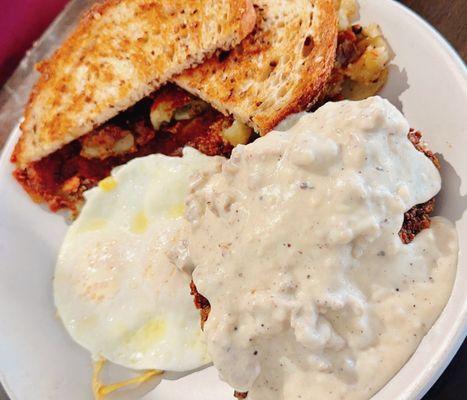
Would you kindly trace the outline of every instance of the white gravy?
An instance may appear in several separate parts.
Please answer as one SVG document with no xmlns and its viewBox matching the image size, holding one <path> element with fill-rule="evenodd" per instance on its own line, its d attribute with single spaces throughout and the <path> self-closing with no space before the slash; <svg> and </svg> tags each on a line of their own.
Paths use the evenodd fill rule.
<svg viewBox="0 0 467 400">
<path fill-rule="evenodd" d="M 275 131 L 249 145 L 236 147 L 231 158 L 210 173 L 193 178 L 186 216 L 191 224 L 187 252 L 182 249 L 179 258 L 185 268 L 194 268 L 193 278 L 199 292 L 209 299 L 212 307 L 205 328 L 209 352 L 222 378 L 235 389 L 248 394 L 250 400 L 368 399 L 398 371 L 412 354 L 447 302 L 455 276 L 458 248 L 455 227 L 444 218 L 434 217 L 431 228 L 420 232 L 411 244 L 404 246 L 398 235 L 405 211 L 434 197 L 441 187 L 440 175 L 430 160 L 407 140 L 409 125 L 402 115 L 387 101 L 376 97 L 359 102 L 329 103 L 314 113 L 291 118 L 288 131 Z"/>
</svg>

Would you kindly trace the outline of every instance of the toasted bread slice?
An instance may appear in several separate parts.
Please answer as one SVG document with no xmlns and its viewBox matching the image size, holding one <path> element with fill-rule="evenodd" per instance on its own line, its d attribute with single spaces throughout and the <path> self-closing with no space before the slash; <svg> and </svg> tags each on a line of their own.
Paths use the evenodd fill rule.
<svg viewBox="0 0 467 400">
<path fill-rule="evenodd" d="M 254 0 L 258 20 L 255 30 L 233 50 L 216 55 L 198 67 L 186 71 L 172 79 L 176 84 L 206 101 L 223 113 L 233 114 L 235 118 L 249 125 L 261 134 L 265 134 L 289 114 L 303 110 L 314 103 L 320 95 L 330 75 L 335 58 L 338 25 L 337 20 L 337 12 L 333 0 Z"/>
<path fill-rule="evenodd" d="M 32 92 L 21 128 L 23 133 L 15 149 L 12 159 L 21 167 L 32 161 L 38 160 L 88 132 L 138 101 L 166 82 L 171 76 L 199 63 L 217 49 L 227 49 L 239 43 L 254 28 L 256 16 L 251 0 L 173 0 L 169 1 L 147 0 L 107 0 L 98 4 L 82 19 L 77 28 L 50 59 L 40 64 L 39 69 L 41 76 Z"/>
</svg>

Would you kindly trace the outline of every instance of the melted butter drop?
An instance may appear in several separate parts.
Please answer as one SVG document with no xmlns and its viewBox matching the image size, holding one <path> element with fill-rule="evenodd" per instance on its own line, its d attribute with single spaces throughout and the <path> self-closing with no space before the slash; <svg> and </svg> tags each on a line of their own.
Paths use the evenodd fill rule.
<svg viewBox="0 0 467 400">
<path fill-rule="evenodd" d="M 112 177 L 110 176 L 100 181 L 98 185 L 103 191 L 108 192 L 112 191 L 117 185 L 117 183 L 115 179 Z"/>
<path fill-rule="evenodd" d="M 174 219 L 178 218 L 183 216 L 185 212 L 185 204 L 183 203 L 178 203 L 170 208 L 169 211 L 169 216 Z"/>
<path fill-rule="evenodd" d="M 135 233 L 139 234 L 143 233 L 147 230 L 149 222 L 147 217 L 144 212 L 139 212 L 141 213 L 136 214 L 133 220 L 133 222 L 131 228 L 132 232 Z"/>
</svg>

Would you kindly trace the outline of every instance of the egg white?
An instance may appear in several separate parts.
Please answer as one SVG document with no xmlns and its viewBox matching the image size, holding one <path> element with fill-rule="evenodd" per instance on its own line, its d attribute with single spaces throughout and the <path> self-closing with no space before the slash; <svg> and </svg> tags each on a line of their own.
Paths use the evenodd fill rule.
<svg viewBox="0 0 467 400">
<path fill-rule="evenodd" d="M 209 362 L 198 313 L 194 306 L 189 287 L 190 277 L 177 269 L 170 262 L 168 254 L 174 244 L 176 235 L 185 228 L 183 216 L 185 198 L 188 192 L 188 180 L 192 174 L 220 161 L 218 157 L 208 157 L 191 148 L 185 148 L 183 158 L 153 155 L 133 160 L 121 167 L 114 169 L 111 176 L 85 194 L 86 202 L 78 218 L 69 228 L 58 257 L 54 281 L 54 297 L 59 316 L 72 338 L 92 353 L 129 368 L 186 371 L 197 368 Z"/>
</svg>

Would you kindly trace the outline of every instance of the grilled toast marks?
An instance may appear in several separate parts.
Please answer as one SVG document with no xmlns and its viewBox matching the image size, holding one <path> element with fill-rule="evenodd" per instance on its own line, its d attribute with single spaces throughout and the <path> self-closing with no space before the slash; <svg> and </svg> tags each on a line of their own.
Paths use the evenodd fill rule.
<svg viewBox="0 0 467 400">
<path fill-rule="evenodd" d="M 29 162 L 38 160 L 91 130 L 131 106 L 165 82 L 173 75 L 199 63 L 217 49 L 227 49 L 237 44 L 255 27 L 255 13 L 251 0 L 174 0 L 170 1 L 144 0 L 107 0 L 94 6 L 83 18 L 77 28 L 52 57 L 38 66 L 41 76 L 33 90 L 25 114 L 25 119 L 21 127 L 23 133 L 11 159 L 23 167 Z"/>
<path fill-rule="evenodd" d="M 235 118 L 249 125 L 261 134 L 265 134 L 289 114 L 304 110 L 315 102 L 323 90 L 331 72 L 335 58 L 337 35 L 337 17 L 333 0 L 254 0 L 258 20 L 254 31 L 232 51 L 218 54 L 199 66 L 186 71 L 172 79 L 176 84 L 206 101 L 225 114 L 233 114 Z"/>
</svg>

